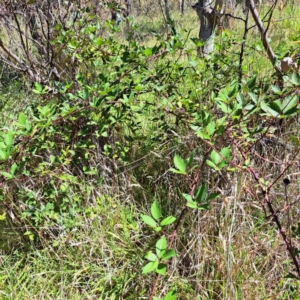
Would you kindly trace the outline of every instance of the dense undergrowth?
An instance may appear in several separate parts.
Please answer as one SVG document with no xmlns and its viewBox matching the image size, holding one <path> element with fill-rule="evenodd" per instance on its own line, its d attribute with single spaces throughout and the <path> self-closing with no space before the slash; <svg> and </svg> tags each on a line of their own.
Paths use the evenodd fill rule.
<svg viewBox="0 0 300 300">
<path fill-rule="evenodd" d="M 149 34 L 153 28 L 140 17 L 118 27 L 112 23 L 94 19 L 86 26 L 81 26 L 80 34 L 64 31 L 52 43 L 59 45 L 66 43 L 63 56 L 71 58 L 76 70 L 73 80 L 56 82 L 51 87 L 36 83 L 30 88 L 28 82 L 15 74 L 4 73 L 1 99 L 0 168 L 0 250 L 0 299 L 146 299 L 153 294 L 164 299 L 189 299 L 297 299 L 300 291 L 298 266 L 299 254 L 299 187 L 297 179 L 299 172 L 299 96 L 300 76 L 296 70 L 283 74 L 275 73 L 263 52 L 260 39 L 253 34 L 246 49 L 242 81 L 239 83 L 241 29 L 224 30 L 216 39 L 216 52 L 205 59 L 196 57 L 195 25 L 188 22 L 196 19 L 192 11 L 186 11 L 186 23 L 176 15 L 173 27 L 153 17 L 156 33 Z M 283 31 L 277 27 L 273 36 L 278 57 L 298 53 L 295 43 L 300 37 L 296 16 L 283 20 Z M 283 36 L 291 39 L 284 44 L 280 40 Z M 141 28 L 151 27 L 145 36 Z"/>
</svg>

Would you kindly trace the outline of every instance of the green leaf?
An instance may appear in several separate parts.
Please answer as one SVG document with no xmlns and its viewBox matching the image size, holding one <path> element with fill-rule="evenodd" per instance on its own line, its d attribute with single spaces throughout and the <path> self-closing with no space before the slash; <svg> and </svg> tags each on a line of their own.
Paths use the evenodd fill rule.
<svg viewBox="0 0 300 300">
<path fill-rule="evenodd" d="M 156 227 L 157 225 L 154 219 L 151 217 L 147 215 L 141 215 L 141 217 L 145 224 L 149 225 L 151 227 Z"/>
<path fill-rule="evenodd" d="M 192 162 L 193 164 L 194 158 L 194 151 L 192 151 L 186 162 L 187 166 L 191 166 Z"/>
<path fill-rule="evenodd" d="M 273 101 L 269 103 L 268 103 L 270 108 L 279 113 L 280 115 L 282 112 L 282 105 L 280 101 L 281 100 L 276 100 L 274 101 Z"/>
<path fill-rule="evenodd" d="M 219 170 L 221 169 L 212 162 L 213 161 L 207 160 L 206 159 L 206 164 L 214 169 L 218 171 Z"/>
<path fill-rule="evenodd" d="M 166 250 L 166 251 L 162 257 L 161 260 L 164 261 L 172 257 L 176 256 L 176 254 L 174 250 L 173 249 L 170 249 Z"/>
<path fill-rule="evenodd" d="M 279 95 L 283 94 L 282 93 L 281 89 L 277 86 L 276 85 L 272 85 L 271 87 L 273 92 Z"/>
<path fill-rule="evenodd" d="M 168 292 L 164 298 L 164 300 L 176 300 L 176 291 L 172 290 L 173 291 Z"/>
<path fill-rule="evenodd" d="M 23 125 L 25 125 L 27 120 L 26 115 L 24 113 L 20 113 L 18 116 L 18 122 Z"/>
<path fill-rule="evenodd" d="M 146 48 L 144 51 L 144 55 L 147 57 L 152 55 L 152 49 L 150 48 Z"/>
<path fill-rule="evenodd" d="M 169 216 L 167 217 L 160 222 L 160 226 L 164 226 L 172 224 L 176 219 L 176 218 L 172 216 Z"/>
<path fill-rule="evenodd" d="M 249 89 L 253 89 L 255 86 L 257 76 L 255 74 L 247 83 L 247 85 Z"/>
<path fill-rule="evenodd" d="M 220 194 L 216 192 L 211 194 L 207 197 L 206 202 L 207 200 L 207 202 L 218 197 L 219 195 Z"/>
<path fill-rule="evenodd" d="M 15 174 L 17 170 L 17 166 L 18 167 L 16 163 L 15 163 L 11 166 L 10 172 L 12 175 L 16 175 Z"/>
<path fill-rule="evenodd" d="M 183 197 L 189 202 L 194 202 L 194 201 L 191 195 L 184 193 L 182 193 Z"/>
<path fill-rule="evenodd" d="M 185 173 L 186 171 L 186 165 L 184 161 L 179 155 L 175 154 L 174 159 L 174 164 L 176 168 L 180 171 Z"/>
<path fill-rule="evenodd" d="M 298 102 L 298 96 L 296 95 L 292 95 L 285 97 L 285 98 L 282 103 L 282 107 L 283 111 L 284 114 L 297 106 Z"/>
<path fill-rule="evenodd" d="M 210 155 L 210 157 L 212 161 L 215 165 L 218 165 L 220 163 L 221 159 L 221 157 L 219 153 L 218 153 L 214 150 L 213 150 Z"/>
<path fill-rule="evenodd" d="M 291 75 L 290 80 L 290 82 L 295 85 L 299 85 L 300 81 L 300 74 L 297 73 L 299 72 L 295 72 Z"/>
<path fill-rule="evenodd" d="M 231 108 L 230 110 L 225 103 L 218 100 L 217 103 L 217 105 L 221 110 L 222 111 L 225 113 L 229 113 L 231 112 Z"/>
<path fill-rule="evenodd" d="M 42 86 L 39 82 L 35 82 L 34 86 L 35 84 L 35 89 L 33 89 L 33 92 L 37 93 L 41 93 L 43 91 L 43 87 Z"/>
<path fill-rule="evenodd" d="M 206 195 L 207 191 L 207 187 L 206 184 L 203 184 L 197 189 L 195 198 L 196 202 L 200 203 L 201 202 L 205 200 Z"/>
<path fill-rule="evenodd" d="M 197 136 L 198 136 L 202 139 L 206 140 L 210 140 L 210 135 L 207 134 L 201 131 L 197 131 L 199 132 L 196 132 Z"/>
<path fill-rule="evenodd" d="M 1 149 L 0 150 L 0 158 L 1 160 L 5 160 L 7 157 L 7 152 L 5 150 Z"/>
<path fill-rule="evenodd" d="M 151 206 L 151 211 L 152 217 L 156 220 L 158 220 L 161 216 L 161 209 L 159 204 L 157 200 L 155 200 Z"/>
<path fill-rule="evenodd" d="M 155 260 L 157 261 L 147 263 L 143 268 L 142 270 L 142 274 L 146 274 L 151 272 L 155 270 L 157 268 L 158 264 L 158 260 Z"/>
<path fill-rule="evenodd" d="M 7 148 L 11 148 L 13 141 L 13 132 L 9 132 L 5 134 L 4 137 L 4 141 L 7 147 Z"/>
<path fill-rule="evenodd" d="M 151 253 L 150 251 L 146 253 L 145 258 L 146 259 L 153 262 L 156 260 L 157 260 L 157 256 L 152 252 Z"/>
<path fill-rule="evenodd" d="M 221 155 L 225 158 L 227 158 L 229 155 L 231 150 L 230 147 L 226 147 L 221 150 Z"/>
<path fill-rule="evenodd" d="M 167 266 L 165 264 L 159 263 L 159 264 L 156 269 L 156 273 L 160 274 L 161 275 L 165 275 L 166 273 Z"/>
<path fill-rule="evenodd" d="M 200 210 L 209 210 L 210 206 L 209 208 L 209 204 L 204 204 L 196 207 Z"/>
<path fill-rule="evenodd" d="M 167 241 L 165 236 L 162 236 L 156 243 L 156 253 L 158 257 L 159 257 L 159 256 L 161 252 L 162 251 L 163 251 L 167 249 Z"/>
<path fill-rule="evenodd" d="M 7 172 L 1 172 L 2 175 L 7 179 L 12 179 L 14 176 L 11 174 Z"/>
<path fill-rule="evenodd" d="M 196 202 L 187 202 L 187 207 L 194 209 L 196 209 L 198 207 Z"/>
<path fill-rule="evenodd" d="M 210 136 L 214 133 L 215 129 L 215 123 L 211 122 L 206 126 L 206 129 L 209 136 L 210 134 Z"/>
<path fill-rule="evenodd" d="M 275 110 L 270 107 L 270 105 L 269 105 L 263 101 L 261 101 L 260 105 L 261 109 L 270 115 L 275 117 L 279 117 L 281 115 L 278 113 L 279 112 Z M 274 104 L 273 107 L 275 106 Z M 278 106 L 277 109 L 278 111 Z"/>
<path fill-rule="evenodd" d="M 168 170 L 170 171 L 177 174 L 186 174 L 186 172 L 178 171 L 177 169 L 171 168 Z"/>
<path fill-rule="evenodd" d="M 163 227 L 159 226 L 154 228 L 155 232 L 159 232 L 163 229 L 161 228 Z"/>
</svg>

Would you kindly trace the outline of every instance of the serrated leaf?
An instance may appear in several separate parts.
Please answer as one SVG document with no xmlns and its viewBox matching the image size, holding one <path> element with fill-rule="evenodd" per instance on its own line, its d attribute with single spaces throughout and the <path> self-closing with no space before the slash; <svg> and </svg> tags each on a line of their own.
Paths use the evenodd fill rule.
<svg viewBox="0 0 300 300">
<path fill-rule="evenodd" d="M 143 268 L 142 270 L 142 274 L 146 274 L 151 272 L 155 270 L 157 267 L 158 263 L 157 259 L 156 261 L 147 263 Z"/>
<path fill-rule="evenodd" d="M 221 150 L 221 155 L 225 158 L 227 158 L 229 155 L 231 150 L 230 147 L 226 147 Z"/>
<path fill-rule="evenodd" d="M 292 96 L 287 96 L 283 101 L 282 106 L 283 112 L 284 114 L 288 112 L 290 110 L 294 108 L 296 108 L 296 107 L 298 103 L 298 96 L 296 95 L 290 95 Z"/>
<path fill-rule="evenodd" d="M 174 250 L 172 249 L 168 249 L 168 251 L 167 249 L 161 259 L 163 261 L 164 261 L 172 257 L 176 256 L 176 254 Z"/>
<path fill-rule="evenodd" d="M 197 189 L 195 198 L 196 202 L 200 203 L 200 202 L 204 201 L 204 200 L 206 196 L 207 191 L 207 187 L 206 184 L 203 184 Z"/>
<path fill-rule="evenodd" d="M 161 216 L 161 209 L 159 204 L 157 200 L 155 200 L 151 206 L 151 211 L 152 217 L 156 220 L 158 220 Z"/>
<path fill-rule="evenodd" d="M 292 108 L 284 113 L 284 115 L 285 117 L 289 117 L 294 115 L 298 113 L 299 111 L 299 109 L 295 107 L 293 108 Z"/>
<path fill-rule="evenodd" d="M 221 159 L 221 157 L 219 153 L 218 153 L 214 150 L 213 150 L 210 155 L 210 157 L 212 161 L 215 165 L 218 165 L 220 163 Z"/>
<path fill-rule="evenodd" d="M 12 175 L 16 175 L 15 174 L 17 170 L 17 166 L 18 167 L 16 163 L 15 163 L 11 166 L 10 172 Z"/>
<path fill-rule="evenodd" d="M 206 129 L 209 136 L 210 134 L 210 136 L 214 133 L 215 129 L 215 124 L 212 122 L 210 122 L 206 127 Z"/>
<path fill-rule="evenodd" d="M 208 135 L 208 134 L 201 131 L 197 131 L 199 132 L 196 132 L 197 137 L 198 136 L 202 139 L 206 140 L 210 140 L 210 135 Z"/>
<path fill-rule="evenodd" d="M 194 159 L 194 151 L 192 151 L 186 162 L 187 166 L 189 166 L 193 163 Z"/>
<path fill-rule="evenodd" d="M 176 168 L 180 171 L 185 173 L 186 171 L 186 165 L 184 161 L 179 155 L 175 154 L 174 159 L 174 164 Z"/>
<path fill-rule="evenodd" d="M 151 227 L 156 227 L 157 225 L 154 219 L 151 217 L 147 215 L 141 215 L 141 217 L 145 224 L 149 225 Z"/>
<path fill-rule="evenodd" d="M 156 269 L 156 273 L 161 275 L 165 275 L 166 273 L 167 266 L 165 264 L 159 263 L 159 264 Z"/>
<path fill-rule="evenodd" d="M 271 101 L 273 102 L 268 103 L 270 108 L 279 113 L 280 115 L 282 112 L 282 106 L 280 100 L 274 100 L 276 101 Z"/>
<path fill-rule="evenodd" d="M 157 256 L 152 252 L 150 251 L 146 253 L 145 258 L 146 259 L 153 262 L 158 259 L 157 258 Z"/>
<path fill-rule="evenodd" d="M 158 257 L 159 257 L 159 256 L 162 250 L 163 251 L 167 249 L 167 241 L 165 236 L 161 237 L 156 243 L 156 253 Z"/>
<path fill-rule="evenodd" d="M 206 164 L 214 169 L 218 171 L 219 170 L 221 169 L 217 167 L 212 161 L 208 160 L 206 160 Z"/>
<path fill-rule="evenodd" d="M 271 114 L 270 115 L 275 117 L 279 117 L 280 115 L 277 111 L 273 110 L 268 104 L 263 101 L 260 104 L 261 109 L 267 113 Z"/>
<path fill-rule="evenodd" d="M 220 101 L 217 101 L 217 105 L 221 110 L 222 111 L 225 113 L 230 113 L 231 111 L 224 102 Z M 216 99 L 218 99 L 217 97 Z"/>
<path fill-rule="evenodd" d="M 164 226 L 172 224 L 176 219 L 176 218 L 172 216 L 169 216 L 167 217 L 160 222 L 160 226 Z"/>
</svg>

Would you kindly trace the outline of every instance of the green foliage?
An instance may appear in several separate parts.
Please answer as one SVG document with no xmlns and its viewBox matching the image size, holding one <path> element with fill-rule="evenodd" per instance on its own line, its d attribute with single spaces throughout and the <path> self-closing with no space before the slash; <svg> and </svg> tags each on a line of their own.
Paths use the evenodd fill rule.
<svg viewBox="0 0 300 300">
<path fill-rule="evenodd" d="M 201 60 L 193 56 L 195 44 L 199 45 L 199 40 L 190 38 L 190 30 L 181 34 L 173 28 L 167 38 L 160 38 L 156 34 L 154 43 L 140 43 L 134 39 L 119 41 L 122 29 L 109 22 L 99 24 L 91 19 L 89 23 L 80 22 L 80 34 L 76 35 L 74 29 L 56 27 L 57 35 L 52 44 L 58 47 L 64 45 L 62 57 L 71 58 L 76 66 L 70 80 L 53 83 L 53 88 L 35 83 L 27 106 L 7 117 L 0 134 L 0 226 L 16 229 L 14 235 L 0 239 L 1 247 L 6 251 L 19 245 L 31 252 L 37 265 L 31 264 L 38 274 L 43 273 L 43 257 L 36 254 L 36 249 L 43 248 L 48 258 L 48 269 L 55 273 L 56 282 L 75 283 L 70 291 L 81 297 L 136 299 L 152 292 L 154 274 L 163 278 L 157 281 L 157 287 L 164 299 L 195 299 L 201 290 L 206 298 L 221 297 L 225 299 L 236 297 L 254 299 L 258 294 L 245 295 L 240 287 L 251 281 L 254 273 L 258 274 L 253 282 L 260 282 L 265 270 L 272 274 L 275 268 L 267 244 L 275 251 L 278 235 L 265 228 L 264 218 L 273 221 L 278 211 L 287 211 L 279 184 L 281 178 L 289 167 L 296 174 L 299 141 L 296 120 L 299 110 L 298 98 L 300 81 L 298 73 L 283 74 L 280 81 L 275 73 L 263 77 L 250 71 L 249 62 L 242 65 L 243 79 L 238 81 L 239 49 L 232 47 L 241 41 L 228 31 L 224 31 L 217 42 L 215 54 Z M 36 294 L 35 279 L 32 284 L 25 278 L 29 278 L 30 254 L 25 262 L 15 254 L 16 262 L 6 260 L 7 265 L 16 263 L 11 273 L 0 272 L 0 285 L 8 296 L 14 288 L 7 283 L 14 281 L 25 290 L 13 298 L 29 298 L 28 293 Z M 299 225 L 296 218 L 289 224 L 284 224 L 294 239 L 299 237 Z M 277 208 L 270 214 L 262 214 L 268 206 L 263 197 L 273 189 L 275 194 L 268 194 Z M 287 258 L 282 253 L 276 259 L 283 257 L 282 268 L 275 274 L 286 273 L 291 278 L 297 277 L 286 265 Z M 46 292 L 49 297 L 72 298 L 71 292 L 61 294 L 54 284 L 53 290 Z M 245 238 L 249 236 L 262 247 L 252 254 L 250 242 Z M 19 271 L 24 266 L 24 275 L 17 279 L 11 274 Z M 246 244 L 236 244 L 242 230 Z M 264 291 L 273 284 L 263 281 L 260 286 Z M 247 223 L 237 224 L 240 214 L 242 222 L 250 215 Z M 251 271 L 243 269 L 247 258 Z M 223 278 L 230 278 L 230 290 Z M 298 248 L 295 244 L 293 251 L 298 258 Z M 294 125 L 282 126 L 283 120 Z M 169 262 L 176 256 L 176 265 Z M 248 203 L 254 204 L 255 209 L 249 208 Z M 59 256 L 54 263 L 51 256 Z M 256 209 L 263 202 L 262 210 Z M 143 207 L 150 207 L 148 214 Z M 233 206 L 227 197 L 235 201 Z"/>
</svg>

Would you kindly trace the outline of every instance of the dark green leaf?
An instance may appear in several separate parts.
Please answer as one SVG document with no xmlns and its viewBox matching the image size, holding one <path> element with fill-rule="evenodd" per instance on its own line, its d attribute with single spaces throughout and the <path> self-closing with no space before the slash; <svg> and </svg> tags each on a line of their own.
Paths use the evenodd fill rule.
<svg viewBox="0 0 300 300">
<path fill-rule="evenodd" d="M 213 193 L 209 195 L 206 200 L 207 202 L 218 197 L 219 195 L 219 193 Z"/>
<path fill-rule="evenodd" d="M 165 275 L 166 273 L 166 268 L 167 268 L 165 264 L 159 263 L 159 264 L 156 269 L 156 273 L 160 274 L 161 275 Z"/>
<path fill-rule="evenodd" d="M 195 196 L 196 202 L 198 202 L 199 203 L 205 200 L 206 195 L 207 191 L 207 187 L 206 184 L 203 184 L 197 189 L 196 194 L 196 198 Z"/>
<path fill-rule="evenodd" d="M 164 298 L 164 300 L 176 300 L 176 291 L 172 290 L 173 291 L 168 292 Z"/>
<path fill-rule="evenodd" d="M 174 250 L 172 249 L 168 249 L 168 251 L 167 249 L 161 259 L 163 261 L 164 261 L 172 257 L 176 256 L 176 254 Z"/>
</svg>

